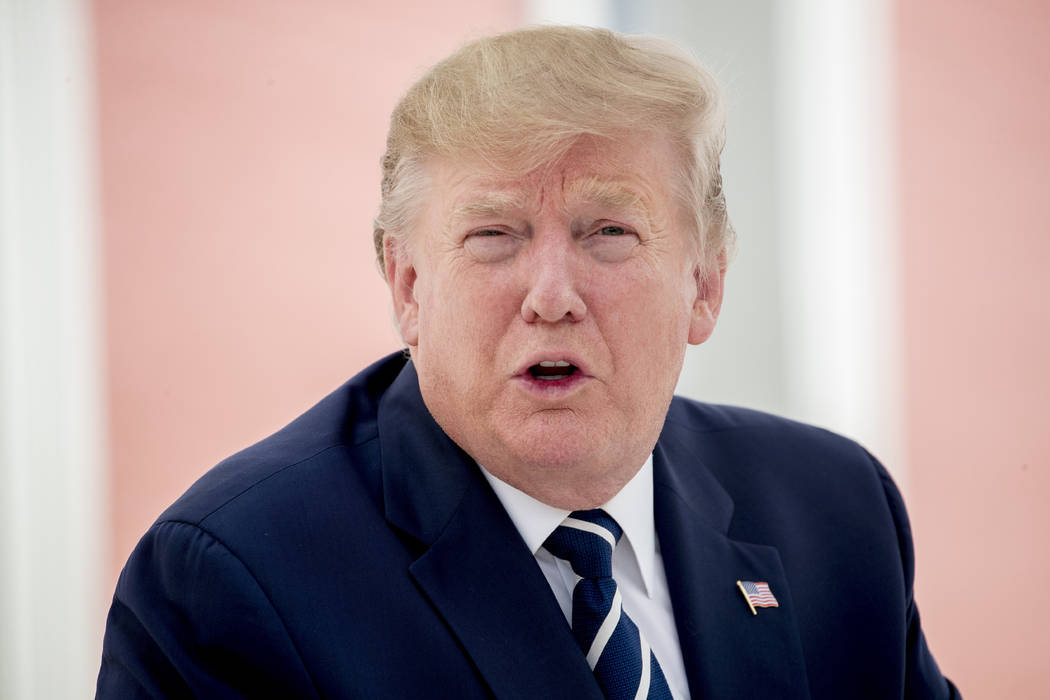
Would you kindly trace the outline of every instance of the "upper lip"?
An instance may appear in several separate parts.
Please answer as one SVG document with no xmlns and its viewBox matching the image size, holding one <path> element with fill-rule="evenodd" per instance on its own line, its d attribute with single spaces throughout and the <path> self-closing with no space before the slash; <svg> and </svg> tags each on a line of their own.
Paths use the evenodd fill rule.
<svg viewBox="0 0 1050 700">
<path fill-rule="evenodd" d="M 550 361 L 554 362 L 561 361 L 567 362 L 576 367 L 579 372 L 584 375 L 590 375 L 589 369 L 578 355 L 571 351 L 554 349 L 552 350 L 543 350 L 534 352 L 528 355 L 523 363 L 514 374 L 519 375 L 524 375 L 528 374 L 530 368 L 544 361 Z"/>
</svg>

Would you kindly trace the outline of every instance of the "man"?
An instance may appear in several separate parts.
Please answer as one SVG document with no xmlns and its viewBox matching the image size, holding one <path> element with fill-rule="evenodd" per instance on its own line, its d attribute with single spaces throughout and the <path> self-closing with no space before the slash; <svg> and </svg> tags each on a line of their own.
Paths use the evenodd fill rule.
<svg viewBox="0 0 1050 700">
<path fill-rule="evenodd" d="M 664 44 L 598 30 L 547 27 L 486 38 L 462 48 L 410 89 L 393 114 L 374 240 L 407 351 L 369 367 L 282 431 L 213 468 L 161 517 L 139 544 L 121 576 L 108 622 L 98 696 L 485 698 L 957 698 L 926 648 L 912 594 L 912 551 L 905 510 L 887 473 L 857 445 L 825 432 L 757 413 L 671 398 L 687 345 L 708 339 L 718 316 L 731 237 L 718 171 L 724 113 L 710 76 Z"/>
</svg>

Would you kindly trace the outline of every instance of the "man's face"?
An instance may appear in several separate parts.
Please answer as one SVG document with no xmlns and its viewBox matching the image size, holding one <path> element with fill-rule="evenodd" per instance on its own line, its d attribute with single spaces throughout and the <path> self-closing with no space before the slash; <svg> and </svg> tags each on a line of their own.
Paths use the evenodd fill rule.
<svg viewBox="0 0 1050 700">
<path fill-rule="evenodd" d="M 425 404 L 446 433 L 493 474 L 540 500 L 565 508 L 591 507 L 604 502 L 638 471 L 658 436 L 681 368 L 686 342 L 703 343 L 713 329 L 721 298 L 722 268 L 715 262 L 701 284 L 701 259 L 670 186 L 677 155 L 664 137 L 630 136 L 616 141 L 580 139 L 564 158 L 525 177 L 508 181 L 474 161 L 435 160 L 427 164 L 430 192 L 406 247 L 399 252 L 388 247 L 386 265 L 402 335 L 412 351 Z"/>
</svg>

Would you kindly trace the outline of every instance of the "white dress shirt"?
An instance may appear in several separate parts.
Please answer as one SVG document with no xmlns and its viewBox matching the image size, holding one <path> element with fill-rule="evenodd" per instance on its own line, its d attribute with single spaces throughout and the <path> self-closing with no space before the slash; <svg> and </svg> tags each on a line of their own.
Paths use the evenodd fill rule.
<svg viewBox="0 0 1050 700">
<path fill-rule="evenodd" d="M 614 518 L 625 533 L 614 550 L 612 562 L 613 576 L 621 593 L 623 608 L 646 638 L 658 660 L 675 700 L 688 700 L 690 696 L 663 563 L 655 531 L 653 504 L 653 467 L 651 454 L 641 469 L 614 497 L 601 507 Z M 566 561 L 556 558 L 543 547 L 543 543 L 571 512 L 542 503 L 497 478 L 482 467 L 483 472 L 544 574 L 567 620 L 571 626 L 572 592 L 579 578 Z"/>
</svg>

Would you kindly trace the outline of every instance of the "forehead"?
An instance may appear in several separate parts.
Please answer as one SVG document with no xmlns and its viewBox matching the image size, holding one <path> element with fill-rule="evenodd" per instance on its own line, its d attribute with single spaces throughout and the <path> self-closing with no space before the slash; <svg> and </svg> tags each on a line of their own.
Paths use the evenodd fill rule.
<svg viewBox="0 0 1050 700">
<path fill-rule="evenodd" d="M 473 158 L 439 158 L 429 164 L 433 193 L 440 202 L 445 216 L 453 218 L 470 218 L 531 209 L 550 203 L 551 198 L 563 206 L 590 205 L 619 210 L 640 210 L 652 216 L 670 207 L 671 180 L 675 157 L 666 139 L 656 136 L 629 136 L 620 141 L 581 137 L 560 157 L 527 173 L 507 175 L 513 168 L 498 168 Z"/>
</svg>

